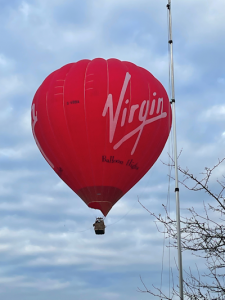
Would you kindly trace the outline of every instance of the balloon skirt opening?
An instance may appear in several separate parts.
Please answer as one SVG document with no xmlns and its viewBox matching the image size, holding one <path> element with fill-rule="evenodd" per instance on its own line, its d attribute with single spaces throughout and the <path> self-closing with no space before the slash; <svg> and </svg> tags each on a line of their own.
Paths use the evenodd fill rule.
<svg viewBox="0 0 225 300">
<path fill-rule="evenodd" d="M 86 187 L 81 189 L 76 192 L 81 199 L 91 208 L 98 209 L 102 212 L 105 217 L 111 209 L 114 204 L 123 196 L 123 191 L 115 187 L 107 186 L 92 186 L 90 187 Z"/>
</svg>

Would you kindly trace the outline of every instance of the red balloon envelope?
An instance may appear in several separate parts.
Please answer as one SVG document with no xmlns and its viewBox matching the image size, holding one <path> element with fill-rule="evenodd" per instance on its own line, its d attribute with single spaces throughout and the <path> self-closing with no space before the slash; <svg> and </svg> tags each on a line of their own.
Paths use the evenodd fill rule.
<svg viewBox="0 0 225 300">
<path fill-rule="evenodd" d="M 134 185 L 143 177 L 156 161 L 163 149 L 168 137 L 171 126 L 171 108 L 167 94 L 161 83 L 148 71 L 131 63 L 114 59 L 105 60 L 99 58 L 92 60 L 82 60 L 75 63 L 68 64 L 50 74 L 44 81 L 35 94 L 32 105 L 32 129 L 35 140 L 42 154 L 52 168 L 59 176 L 89 207 L 100 210 L 106 216 L 114 204 Z"/>
</svg>

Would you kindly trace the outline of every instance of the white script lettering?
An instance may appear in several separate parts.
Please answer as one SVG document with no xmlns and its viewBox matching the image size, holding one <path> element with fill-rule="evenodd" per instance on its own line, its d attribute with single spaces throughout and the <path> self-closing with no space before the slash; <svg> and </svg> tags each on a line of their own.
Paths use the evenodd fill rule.
<svg viewBox="0 0 225 300">
<path fill-rule="evenodd" d="M 163 111 L 163 98 L 158 98 L 156 114 L 160 114 L 147 120 L 148 115 L 152 116 L 154 112 L 156 105 L 156 101 L 157 100 L 153 99 L 150 107 L 150 100 L 145 100 L 141 103 L 139 113 L 138 112 L 139 104 L 135 104 L 130 107 L 130 112 L 128 112 L 126 106 L 123 110 L 120 126 L 123 127 L 126 121 L 127 114 L 129 115 L 128 119 L 128 123 L 133 123 L 134 118 L 138 113 L 138 118 L 141 123 L 138 127 L 127 134 L 118 142 L 114 145 L 113 149 L 117 149 L 127 140 L 137 133 L 138 135 L 130 155 L 133 155 L 135 151 L 139 141 L 142 133 L 145 126 L 160 119 L 167 117 L 167 113 Z M 106 101 L 102 114 L 104 118 L 109 111 L 109 142 L 112 143 L 113 141 L 119 118 L 126 91 L 131 77 L 131 76 L 127 71 L 124 81 L 115 113 L 114 115 L 113 98 L 112 94 L 109 94 Z M 127 105 L 129 102 L 129 98 L 125 102 Z M 156 96 L 156 93 L 154 91 L 153 96 Z"/>
<path fill-rule="evenodd" d="M 45 154 L 36 136 L 35 131 L 35 126 L 38 120 L 37 115 L 37 110 L 35 114 L 35 104 L 33 104 L 31 109 L 32 119 L 32 130 L 34 138 L 39 149 L 42 154 L 51 167 L 54 168 L 54 166 L 52 162 L 51 162 Z"/>
</svg>

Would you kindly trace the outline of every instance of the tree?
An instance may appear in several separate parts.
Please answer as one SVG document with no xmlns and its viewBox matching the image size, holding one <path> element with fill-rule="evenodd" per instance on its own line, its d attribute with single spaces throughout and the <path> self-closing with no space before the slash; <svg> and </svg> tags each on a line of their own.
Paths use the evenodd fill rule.
<svg viewBox="0 0 225 300">
<path fill-rule="evenodd" d="M 198 258 L 204 260 L 206 266 L 207 272 L 203 274 L 196 273 L 191 270 L 184 270 L 184 299 L 198 300 L 215 299 L 225 300 L 225 282 L 224 278 L 225 274 L 225 196 L 225 177 L 216 180 L 216 186 L 211 187 L 210 183 L 213 181 L 214 172 L 224 162 L 225 157 L 211 168 L 206 167 L 204 171 L 200 176 L 196 176 L 191 173 L 188 168 L 184 169 L 179 166 L 178 169 L 183 175 L 183 180 L 179 182 L 189 190 L 195 192 L 203 191 L 209 195 L 212 201 L 208 204 L 203 203 L 204 212 L 199 214 L 194 207 L 188 209 L 189 213 L 189 217 L 181 217 L 181 235 L 182 251 L 189 251 Z M 164 230 L 160 230 L 158 225 L 158 230 L 166 235 L 171 240 L 170 247 L 177 247 L 177 231 L 176 220 L 171 218 L 166 206 L 164 206 L 166 217 L 153 213 L 141 204 L 155 219 L 160 224 L 164 226 Z M 163 293 L 160 289 L 154 287 L 153 291 L 148 289 L 143 280 L 144 289 L 139 291 L 149 293 L 162 299 L 172 299 L 179 294 L 176 287 L 174 286 L 171 298 Z M 174 167 L 173 159 L 170 166 Z"/>
</svg>

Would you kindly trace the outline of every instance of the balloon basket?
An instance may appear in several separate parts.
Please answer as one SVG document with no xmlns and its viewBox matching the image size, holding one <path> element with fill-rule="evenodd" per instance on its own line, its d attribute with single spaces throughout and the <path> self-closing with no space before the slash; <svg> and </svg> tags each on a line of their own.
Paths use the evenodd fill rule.
<svg viewBox="0 0 225 300">
<path fill-rule="evenodd" d="M 101 217 L 97 218 L 96 219 L 96 220 L 94 224 L 93 225 L 96 235 L 100 235 L 105 234 L 105 226 L 103 218 L 99 218 Z"/>
</svg>

